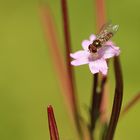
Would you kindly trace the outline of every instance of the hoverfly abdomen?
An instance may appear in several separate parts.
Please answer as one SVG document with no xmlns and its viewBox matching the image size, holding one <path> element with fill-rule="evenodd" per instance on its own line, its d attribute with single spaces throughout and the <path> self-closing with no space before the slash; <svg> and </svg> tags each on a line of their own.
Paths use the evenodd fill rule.
<svg viewBox="0 0 140 140">
<path fill-rule="evenodd" d="M 114 34 L 110 32 L 106 35 L 105 40 L 106 43 L 109 39 L 110 41 L 110 39 L 113 35 Z"/>
<path fill-rule="evenodd" d="M 104 36 L 104 37 L 99 39 L 101 44 L 103 45 L 104 43 L 110 40 L 111 37 L 112 39 L 113 33 L 109 32 L 111 33 L 106 34 L 106 36 Z"/>
</svg>

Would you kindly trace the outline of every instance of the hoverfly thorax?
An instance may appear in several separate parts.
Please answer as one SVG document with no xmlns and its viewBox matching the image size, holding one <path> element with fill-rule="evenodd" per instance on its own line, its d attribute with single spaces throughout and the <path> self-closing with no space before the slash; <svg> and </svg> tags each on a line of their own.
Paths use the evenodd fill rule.
<svg viewBox="0 0 140 140">
<path fill-rule="evenodd" d="M 100 40 L 95 39 L 92 44 L 90 44 L 88 48 L 91 53 L 96 53 L 98 48 L 100 48 L 102 46 Z"/>
</svg>

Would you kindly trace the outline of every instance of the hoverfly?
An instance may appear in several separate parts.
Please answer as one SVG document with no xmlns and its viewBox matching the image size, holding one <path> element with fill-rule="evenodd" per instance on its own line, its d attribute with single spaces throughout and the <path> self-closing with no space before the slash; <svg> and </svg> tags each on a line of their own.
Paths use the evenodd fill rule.
<svg viewBox="0 0 140 140">
<path fill-rule="evenodd" d="M 89 45 L 88 48 L 91 53 L 96 53 L 98 49 L 99 48 L 103 46 L 106 42 L 110 40 L 117 31 L 119 27 L 119 25 L 115 25 L 108 23 L 106 24 L 104 24 L 101 28 L 99 32 L 96 36 L 96 39 L 92 42 L 93 43 Z"/>
</svg>

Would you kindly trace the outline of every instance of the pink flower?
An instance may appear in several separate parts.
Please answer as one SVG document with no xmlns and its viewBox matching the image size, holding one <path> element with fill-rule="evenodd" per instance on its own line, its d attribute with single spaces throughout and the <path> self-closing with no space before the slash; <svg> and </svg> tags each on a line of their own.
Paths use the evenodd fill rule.
<svg viewBox="0 0 140 140">
<path fill-rule="evenodd" d="M 93 74 L 101 72 L 104 75 L 106 75 L 108 70 L 108 68 L 107 64 L 106 59 L 108 59 L 112 57 L 117 56 L 120 54 L 120 50 L 118 46 L 117 48 L 111 41 L 106 42 L 101 48 L 100 47 L 96 53 L 90 53 L 88 47 L 93 41 L 94 40 L 96 39 L 96 36 L 92 34 L 90 37 L 90 40 L 84 40 L 82 43 L 83 50 L 80 50 L 74 53 L 71 53 L 70 56 L 74 59 L 76 59 L 71 62 L 72 65 L 77 66 L 85 64 L 89 64 L 89 67 L 92 74 L 93 72 Z"/>
</svg>

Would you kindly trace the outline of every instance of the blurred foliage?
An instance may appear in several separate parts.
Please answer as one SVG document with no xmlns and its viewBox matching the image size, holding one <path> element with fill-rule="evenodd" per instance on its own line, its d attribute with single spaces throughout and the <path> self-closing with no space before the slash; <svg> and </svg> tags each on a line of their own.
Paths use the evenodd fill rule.
<svg viewBox="0 0 140 140">
<path fill-rule="evenodd" d="M 74 140 L 76 133 L 70 121 L 64 105 L 59 86 L 53 66 L 50 55 L 47 48 L 47 42 L 44 37 L 43 30 L 40 20 L 39 11 L 39 6 L 40 2 L 36 0 L 0 0 L 0 139 L 5 140 L 44 140 L 49 139 L 46 110 L 47 104 L 52 104 L 54 107 L 56 118 L 61 138 L 65 140 Z M 139 53 L 140 53 L 139 39 L 140 35 L 140 1 L 136 0 L 132 1 L 120 0 L 115 1 L 111 0 L 107 0 L 106 7 L 107 5 L 107 15 L 109 20 L 120 25 L 120 28 L 117 34 L 115 35 L 114 40 L 121 49 L 122 50 L 121 55 L 125 86 L 124 99 L 123 104 L 125 105 L 140 89 L 139 82 L 140 84 L 140 66 L 139 61 L 140 57 Z M 95 32 L 95 6 L 93 0 L 83 1 L 85 0 L 78 0 L 76 1 L 72 0 L 68 2 L 72 44 L 73 51 L 77 50 L 81 48 L 81 41 L 86 38 L 92 33 Z M 120 119 L 115 138 L 115 140 L 125 139 L 123 140 L 139 139 L 140 135 L 139 131 L 140 127 L 139 121 L 140 109 L 140 104 L 137 104 L 125 117 Z M 91 94 L 92 76 L 87 66 L 75 67 L 78 96 L 80 104 L 80 108 L 83 116 L 88 120 L 85 109 L 84 110 L 85 105 L 89 105 Z M 60 49 L 64 50 L 63 41 L 62 23 L 61 16 L 60 1 L 56 0 L 49 0 L 50 5 L 56 22 L 58 37 L 60 41 Z M 114 76 L 112 67 L 110 63 L 109 85 L 111 98 L 110 99 L 110 106 L 111 108 L 112 98 L 114 94 Z M 44 0 L 43 3 L 47 3 Z"/>
</svg>

